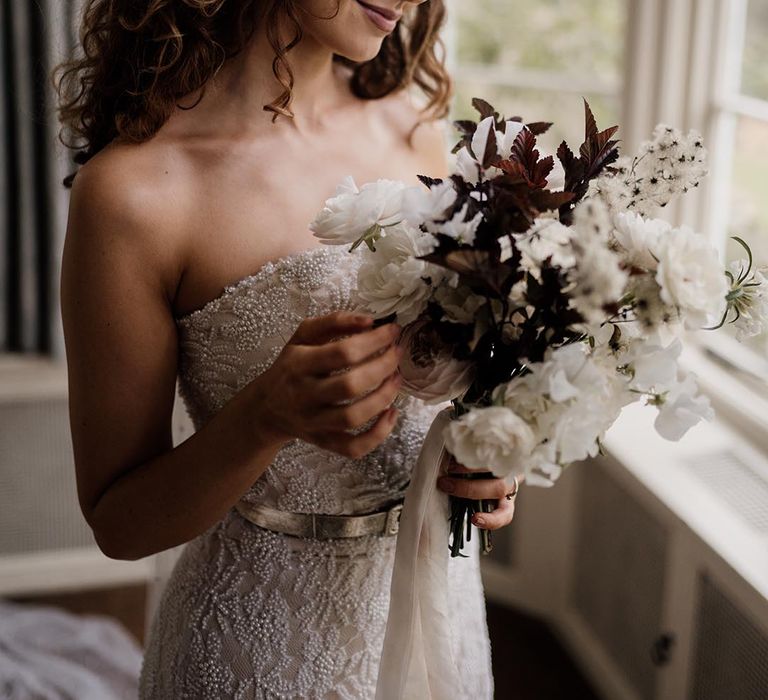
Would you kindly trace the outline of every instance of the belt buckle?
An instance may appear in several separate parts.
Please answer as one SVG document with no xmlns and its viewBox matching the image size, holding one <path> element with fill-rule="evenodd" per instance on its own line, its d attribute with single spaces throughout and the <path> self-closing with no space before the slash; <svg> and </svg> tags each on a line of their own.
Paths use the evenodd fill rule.
<svg viewBox="0 0 768 700">
<path fill-rule="evenodd" d="M 385 525 L 385 534 L 390 535 L 398 535 L 400 519 L 403 508 L 403 504 L 398 504 L 387 512 L 387 515 Z"/>
</svg>

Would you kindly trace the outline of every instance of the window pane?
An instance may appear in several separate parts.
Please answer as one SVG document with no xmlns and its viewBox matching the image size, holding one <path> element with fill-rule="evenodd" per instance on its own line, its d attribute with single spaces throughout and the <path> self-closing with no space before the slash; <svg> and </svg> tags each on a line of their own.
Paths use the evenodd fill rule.
<svg viewBox="0 0 768 700">
<path fill-rule="evenodd" d="M 754 255 L 756 266 L 768 266 L 768 199 L 765 195 L 768 191 L 768 122 L 741 116 L 738 121 L 734 154 L 732 191 L 730 209 L 729 235 L 742 237 L 749 243 Z M 747 346 L 765 356 L 768 350 L 768 333 L 746 341 Z M 744 250 L 730 239 L 726 251 L 726 256 L 730 260 L 744 257 Z"/>
<path fill-rule="evenodd" d="M 460 63 L 496 64 L 516 68 L 548 70 L 597 78 L 615 84 L 620 80 L 622 66 L 626 5 L 625 0 L 514 0 L 457 0 L 452 7 L 458 14 L 458 59 Z"/>
<path fill-rule="evenodd" d="M 748 4 L 742 79 L 742 93 L 761 99 L 768 100 L 768 0 L 749 0 Z"/>
<path fill-rule="evenodd" d="M 756 256 L 764 265 L 768 260 L 768 184 L 768 122 L 741 116 L 738 121 L 734 154 L 733 179 L 730 230 L 731 235 L 739 235 L 751 242 Z"/>
</svg>

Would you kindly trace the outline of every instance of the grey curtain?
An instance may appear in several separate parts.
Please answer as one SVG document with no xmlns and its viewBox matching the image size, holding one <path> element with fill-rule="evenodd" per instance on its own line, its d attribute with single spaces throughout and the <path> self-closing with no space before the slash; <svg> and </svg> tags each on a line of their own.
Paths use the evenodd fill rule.
<svg viewBox="0 0 768 700">
<path fill-rule="evenodd" d="M 69 153 L 59 145 L 54 96 L 50 76 L 53 67 L 73 50 L 78 0 L 0 0 L 0 177 L 0 352 L 20 352 L 63 356 L 58 294 L 60 260 L 66 221 L 68 194 L 60 183 L 73 168 Z"/>
</svg>

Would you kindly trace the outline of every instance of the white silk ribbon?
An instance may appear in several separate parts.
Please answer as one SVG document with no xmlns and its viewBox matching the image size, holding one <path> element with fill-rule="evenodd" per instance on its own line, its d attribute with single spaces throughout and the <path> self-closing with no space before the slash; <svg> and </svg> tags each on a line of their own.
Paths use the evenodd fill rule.
<svg viewBox="0 0 768 700">
<path fill-rule="evenodd" d="M 391 587 L 389 610 L 375 700 L 453 700 L 460 685 L 457 664 L 451 647 L 448 568 L 449 508 L 448 496 L 437 490 L 436 485 L 444 450 L 443 431 L 449 420 L 451 408 L 437 414 L 429 430 L 413 472 L 401 515 Z"/>
</svg>

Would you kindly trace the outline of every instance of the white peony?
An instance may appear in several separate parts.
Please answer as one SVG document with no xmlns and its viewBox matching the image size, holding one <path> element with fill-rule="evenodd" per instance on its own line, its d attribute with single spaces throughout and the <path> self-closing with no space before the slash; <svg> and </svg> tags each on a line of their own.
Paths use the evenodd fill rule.
<svg viewBox="0 0 768 700">
<path fill-rule="evenodd" d="M 631 212 L 621 212 L 615 216 L 614 238 L 621 248 L 623 257 L 626 263 L 632 266 L 656 271 L 657 261 L 652 252 L 657 247 L 664 236 L 669 234 L 672 229 L 671 225 L 661 219 L 645 219 L 641 215 Z"/>
<path fill-rule="evenodd" d="M 653 252 L 659 261 L 655 279 L 661 287 L 661 300 L 679 309 L 687 326 L 691 328 L 702 327 L 708 322 L 718 322 L 725 309 L 725 298 L 728 292 L 728 283 L 717 252 L 703 236 L 686 227 L 681 227 L 671 231 L 660 240 Z"/>
<path fill-rule="evenodd" d="M 446 428 L 444 435 L 446 447 L 459 463 L 470 469 L 490 470 L 499 478 L 524 471 L 526 461 L 535 445 L 535 437 L 529 425 L 511 410 L 502 406 L 491 406 L 471 410 L 456 420 L 450 422 Z"/>
<path fill-rule="evenodd" d="M 688 430 L 702 420 L 710 420 L 714 419 L 714 413 L 707 397 L 699 394 L 697 384 L 693 375 L 688 375 L 673 386 L 668 393 L 655 402 L 659 407 L 659 412 L 654 424 L 657 431 L 663 438 L 672 441 L 679 441 Z"/>
<path fill-rule="evenodd" d="M 405 325 L 415 320 L 425 308 L 432 293 L 432 285 L 442 279 L 443 271 L 417 258 L 432 251 L 433 237 L 407 225 L 399 225 L 389 229 L 377 243 L 375 252 L 364 250 L 364 259 L 358 270 L 357 295 L 363 306 L 376 318 L 382 318 L 396 313 L 398 323 Z"/>
<path fill-rule="evenodd" d="M 376 228 L 384 229 L 400 222 L 405 217 L 402 210 L 403 196 L 407 186 L 402 182 L 382 179 L 364 185 L 358 189 L 352 177 L 347 176 L 337 189 L 335 196 L 327 200 L 324 207 L 310 225 L 310 229 L 317 238 L 327 245 L 342 245 L 353 244 L 368 234 L 376 237 L 379 232 Z"/>
<path fill-rule="evenodd" d="M 429 404 L 436 404 L 455 399 L 463 395 L 472 383 L 476 369 L 473 363 L 455 359 L 449 346 L 445 345 L 432 325 L 426 321 L 416 321 L 403 328 L 398 344 L 406 350 L 399 364 L 399 372 L 402 379 L 402 389 L 404 393 L 422 400 Z"/>
</svg>

